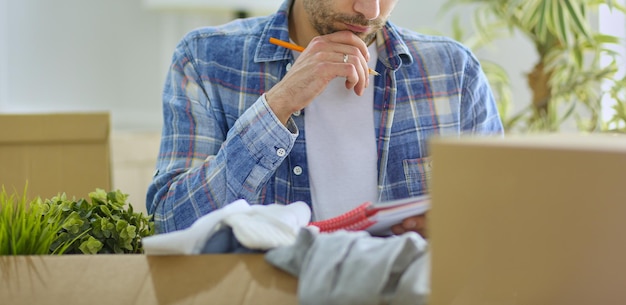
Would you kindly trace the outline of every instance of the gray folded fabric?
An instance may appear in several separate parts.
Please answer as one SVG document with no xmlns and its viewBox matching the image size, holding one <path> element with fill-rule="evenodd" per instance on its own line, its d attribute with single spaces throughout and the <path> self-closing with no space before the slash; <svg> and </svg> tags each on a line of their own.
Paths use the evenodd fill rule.
<svg viewBox="0 0 626 305">
<path fill-rule="evenodd" d="M 419 304 L 428 304 L 428 296 L 430 293 L 430 252 L 426 252 L 410 264 L 401 277 L 397 287 L 396 291 L 391 300 L 390 305 Z"/>
<path fill-rule="evenodd" d="M 339 231 L 331 233 L 318 233 L 307 228 L 302 228 L 294 245 L 275 248 L 267 252 L 265 258 L 269 263 L 298 277 L 298 294 L 299 302 L 304 305 L 321 304 L 350 304 L 367 305 L 392 304 L 396 305 L 413 304 L 426 304 L 429 288 L 429 265 L 426 241 L 415 233 L 408 233 L 398 236 L 384 237 L 373 237 L 362 231 L 357 232 Z"/>
</svg>

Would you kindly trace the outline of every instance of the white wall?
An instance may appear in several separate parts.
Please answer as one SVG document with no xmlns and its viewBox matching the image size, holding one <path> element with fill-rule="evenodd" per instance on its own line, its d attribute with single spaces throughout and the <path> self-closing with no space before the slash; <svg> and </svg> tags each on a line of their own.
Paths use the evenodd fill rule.
<svg viewBox="0 0 626 305">
<path fill-rule="evenodd" d="M 3 87 L 2 112 L 34 112 L 112 110 L 114 127 L 124 129 L 157 129 L 160 114 L 158 102 L 160 80 L 160 17 L 143 11 L 139 1 L 117 0 L 95 1 L 71 0 L 5 0 L 8 4 L 7 24 L 9 28 L 5 43 L 6 51 L 5 66 L 1 68 L 9 76 Z"/>
<path fill-rule="evenodd" d="M 8 0 L 0 0 L 0 112 L 3 108 L 3 103 L 6 103 L 8 100 L 7 93 L 8 83 L 7 85 L 8 77 L 8 70 L 4 68 L 8 66 L 8 49 L 7 44 L 8 40 L 9 22 Z"/>
</svg>

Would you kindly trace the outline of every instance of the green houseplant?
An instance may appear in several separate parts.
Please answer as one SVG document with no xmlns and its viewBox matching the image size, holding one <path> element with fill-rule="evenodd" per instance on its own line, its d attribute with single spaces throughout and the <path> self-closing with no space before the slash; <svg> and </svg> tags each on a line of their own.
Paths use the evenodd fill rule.
<svg viewBox="0 0 626 305">
<path fill-rule="evenodd" d="M 26 189 L 22 196 L 16 193 L 9 195 L 3 187 L 0 193 L 0 255 L 74 254 L 123 253 L 143 253 L 141 238 L 154 234 L 154 227 L 151 217 L 135 212 L 131 204 L 127 202 L 127 195 L 118 190 L 109 192 L 99 189 L 89 193 L 88 199 L 70 199 L 63 193 L 49 199 L 37 198 L 29 201 L 26 197 Z"/>
<path fill-rule="evenodd" d="M 532 92 L 532 99 L 522 111 L 513 115 L 509 115 L 510 101 L 507 90 L 507 77 L 496 67 L 485 65 L 485 70 L 501 103 L 500 108 L 506 130 L 511 131 L 558 131 L 562 123 L 571 117 L 575 118 L 581 131 L 597 131 L 602 130 L 621 131 L 626 121 L 624 110 L 624 96 L 626 92 L 626 79 L 615 79 L 618 71 L 617 59 L 621 56 L 612 50 L 612 46 L 619 42 L 619 38 L 600 33 L 591 26 L 590 18 L 600 5 L 607 5 L 616 10 L 624 11 L 624 7 L 614 0 L 448 0 L 443 9 L 447 11 L 461 6 L 474 8 L 475 36 L 470 39 L 460 39 L 459 27 L 455 26 L 455 38 L 464 41 L 472 41 L 469 47 L 473 49 L 490 44 L 498 39 L 511 36 L 514 32 L 519 32 L 532 42 L 539 58 L 534 67 L 530 67 L 527 76 L 528 85 Z M 602 122 L 600 114 L 602 97 L 609 95 L 616 101 L 615 114 L 609 122 Z M 612 58 L 610 65 L 601 65 L 601 58 Z M 611 87 L 607 90 L 602 90 L 602 85 L 609 83 Z"/>
<path fill-rule="evenodd" d="M 141 238 L 154 234 L 154 228 L 150 217 L 134 211 L 131 203 L 127 203 L 128 195 L 118 191 L 107 192 L 101 189 L 97 189 L 89 194 L 89 199 L 70 199 L 61 194 L 45 201 L 44 204 L 53 207 L 57 207 L 65 221 L 62 229 L 58 231 L 58 235 L 53 247 L 74 240 L 64 253 L 70 254 L 127 253 L 142 253 Z"/>
<path fill-rule="evenodd" d="M 62 242 L 57 242 L 58 232 L 62 229 L 65 219 L 62 214 L 58 212 L 58 207 L 45 205 L 39 197 L 30 201 L 25 197 L 26 189 L 22 195 L 15 192 L 9 194 L 3 186 L 0 192 L 0 255 L 28 255 L 51 254 L 64 254 L 74 240 L 69 240 Z"/>
</svg>

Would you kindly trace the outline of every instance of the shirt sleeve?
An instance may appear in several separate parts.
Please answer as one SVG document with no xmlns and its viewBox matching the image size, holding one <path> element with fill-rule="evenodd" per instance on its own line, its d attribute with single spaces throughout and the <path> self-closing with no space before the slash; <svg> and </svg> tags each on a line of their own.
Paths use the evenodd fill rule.
<svg viewBox="0 0 626 305">
<path fill-rule="evenodd" d="M 492 134 L 499 135 L 503 134 L 503 127 L 496 102 L 488 81 L 478 61 L 472 55 L 466 63 L 465 70 L 465 80 L 462 89 L 462 95 L 460 119 L 461 119 L 461 133 L 484 134 Z"/>
<path fill-rule="evenodd" d="M 163 126 L 160 150 L 156 166 L 157 170 L 148 190 L 146 204 L 149 213 L 154 215 L 156 231 L 160 233 L 187 228 L 198 218 L 238 199 L 246 199 L 250 204 L 258 203 L 261 190 L 293 147 L 298 131 L 292 119 L 286 128 L 273 113 L 263 95 L 237 119 L 231 129 L 226 122 L 226 115 L 213 109 L 223 109 L 221 100 L 209 100 L 206 85 L 197 70 L 189 50 L 184 41 L 176 48 L 163 91 Z"/>
</svg>

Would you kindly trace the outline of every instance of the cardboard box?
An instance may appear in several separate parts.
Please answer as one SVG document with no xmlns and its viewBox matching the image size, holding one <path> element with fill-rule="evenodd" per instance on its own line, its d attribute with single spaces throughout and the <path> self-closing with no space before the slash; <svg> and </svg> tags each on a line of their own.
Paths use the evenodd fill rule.
<svg viewBox="0 0 626 305">
<path fill-rule="evenodd" d="M 626 137 L 605 135 L 561 135 L 510 136 L 503 138 L 436 139 L 431 142 L 432 162 L 432 209 L 429 215 L 430 240 L 432 248 L 432 291 L 430 305 L 514 304 L 519 305 L 553 305 L 626 304 L 626 242 Z"/>
<path fill-rule="evenodd" d="M 223 305 L 231 304 L 280 305 L 297 304 L 297 279 L 265 262 L 263 254 L 175 256 L 129 255 L 74 255 L 52 256 L 0 256 L 0 299 L 2 303 L 14 305 L 53 304 L 81 305 L 85 304 L 138 305 L 212 304 Z"/>
<path fill-rule="evenodd" d="M 9 194 L 16 190 L 20 195 L 28 182 L 28 198 L 32 199 L 37 196 L 44 198 L 49 198 L 63 192 L 72 198 L 87 198 L 88 194 L 98 188 L 110 190 L 111 180 L 109 141 L 109 113 L 68 113 L 66 114 L 14 114 L 0 115 L 0 184 L 5 186 Z"/>
</svg>

